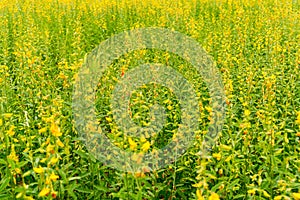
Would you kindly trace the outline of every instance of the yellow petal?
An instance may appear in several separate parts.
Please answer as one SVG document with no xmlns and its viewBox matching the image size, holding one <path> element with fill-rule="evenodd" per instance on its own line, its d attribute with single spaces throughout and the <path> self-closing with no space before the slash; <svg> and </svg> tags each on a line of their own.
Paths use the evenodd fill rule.
<svg viewBox="0 0 300 200">
<path fill-rule="evenodd" d="M 196 192 L 197 200 L 204 200 L 204 197 L 202 195 L 200 190 L 197 190 Z"/>
<path fill-rule="evenodd" d="M 293 198 L 296 200 L 300 200 L 300 193 L 292 193 Z"/>
<path fill-rule="evenodd" d="M 63 148 L 64 146 L 64 144 L 58 139 L 56 142 L 59 147 Z"/>
<path fill-rule="evenodd" d="M 213 153 L 212 157 L 213 155 L 213 158 L 215 158 L 219 161 L 221 158 L 222 157 L 220 153 Z"/>
<path fill-rule="evenodd" d="M 50 175 L 50 179 L 53 181 L 56 181 L 59 177 L 59 176 L 53 173 Z"/>
<path fill-rule="evenodd" d="M 40 129 L 39 129 L 38 133 L 39 131 L 39 134 L 43 133 L 47 131 L 47 127 L 45 127 Z"/>
<path fill-rule="evenodd" d="M 48 188 L 43 188 L 39 194 L 38 196 L 41 197 L 43 197 L 49 194 L 50 193 L 50 189 Z"/>
<path fill-rule="evenodd" d="M 57 124 L 53 123 L 52 122 L 50 129 L 51 132 L 53 136 L 58 137 L 62 135 L 62 132 L 61 134 L 60 129 Z"/>
<path fill-rule="evenodd" d="M 148 151 L 151 145 L 149 141 L 147 141 L 142 145 L 141 149 L 143 149 L 141 150 L 145 152 Z"/>
<path fill-rule="evenodd" d="M 33 168 L 33 169 L 35 173 L 36 173 L 40 174 L 44 172 L 44 169 L 41 167 L 34 168 L 36 167 Z"/>
<path fill-rule="evenodd" d="M 137 146 L 137 143 L 134 141 L 129 137 L 128 140 L 130 147 L 131 150 L 135 150 Z"/>
<path fill-rule="evenodd" d="M 209 196 L 208 200 L 220 200 L 219 195 L 215 193 L 213 193 Z"/>
</svg>

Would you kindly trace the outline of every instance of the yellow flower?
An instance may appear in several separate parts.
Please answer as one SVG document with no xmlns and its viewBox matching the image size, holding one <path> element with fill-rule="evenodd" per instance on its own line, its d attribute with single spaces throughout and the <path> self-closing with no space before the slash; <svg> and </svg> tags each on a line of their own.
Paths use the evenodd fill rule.
<svg viewBox="0 0 300 200">
<path fill-rule="evenodd" d="M 62 132 L 61 134 L 60 129 L 57 124 L 53 123 L 52 122 L 50 129 L 51 132 L 53 136 L 58 137 L 62 135 Z"/>
<path fill-rule="evenodd" d="M 212 112 L 212 108 L 209 106 L 205 106 L 205 108 L 210 114 Z"/>
<path fill-rule="evenodd" d="M 300 125 L 300 111 L 298 111 L 297 114 L 297 118 L 296 123 Z"/>
<path fill-rule="evenodd" d="M 53 165 L 57 163 L 59 159 L 55 157 L 52 157 L 50 160 L 49 164 L 52 165 Z"/>
<path fill-rule="evenodd" d="M 45 181 L 46 186 L 47 185 L 50 185 L 51 183 L 51 181 L 49 177 L 47 177 Z"/>
<path fill-rule="evenodd" d="M 220 153 L 214 153 L 212 154 L 213 158 L 215 158 L 219 161 L 221 158 L 222 157 Z"/>
<path fill-rule="evenodd" d="M 292 193 L 293 198 L 296 200 L 300 200 L 300 193 Z"/>
<path fill-rule="evenodd" d="M 17 161 L 18 163 L 19 159 L 15 151 L 15 148 L 13 143 L 11 146 L 11 151 L 10 155 L 7 156 L 7 158 L 8 158 L 15 161 L 16 163 Z"/>
<path fill-rule="evenodd" d="M 23 199 L 26 200 L 34 200 L 34 198 L 30 196 L 24 196 Z"/>
<path fill-rule="evenodd" d="M 231 150 L 231 146 L 221 144 L 220 147 L 225 150 L 227 151 Z"/>
<path fill-rule="evenodd" d="M 234 156 L 230 155 L 225 159 L 225 162 L 229 162 L 232 158 Z"/>
<path fill-rule="evenodd" d="M 297 131 L 296 136 L 300 137 L 300 132 L 298 132 Z"/>
<path fill-rule="evenodd" d="M 8 120 L 8 118 L 12 117 L 13 114 L 11 113 L 6 113 L 2 115 L 5 117 L 3 118 L 7 118 Z"/>
<path fill-rule="evenodd" d="M 274 200 L 281 200 L 282 198 L 282 196 L 280 195 L 275 197 L 274 196 Z"/>
<path fill-rule="evenodd" d="M 141 149 L 143 149 L 141 150 L 145 152 L 148 151 L 151 145 L 149 141 L 147 141 L 142 145 Z"/>
<path fill-rule="evenodd" d="M 18 174 L 22 174 L 20 173 L 22 172 L 20 168 L 15 168 L 15 172 Z"/>
<path fill-rule="evenodd" d="M 248 190 L 247 193 L 251 195 L 253 195 L 257 192 L 256 191 L 255 189 L 250 189 L 252 190 Z"/>
<path fill-rule="evenodd" d="M 53 154 L 55 152 L 54 149 L 55 146 L 50 144 L 46 147 L 47 154 L 48 153 L 49 153 Z"/>
<path fill-rule="evenodd" d="M 50 180 L 55 181 L 59 178 L 59 176 L 53 173 L 50 175 Z"/>
<path fill-rule="evenodd" d="M 220 200 L 220 198 L 218 194 L 214 193 L 213 193 L 209 196 L 208 200 Z"/>
<path fill-rule="evenodd" d="M 40 167 L 35 167 L 33 168 L 34 172 L 40 174 L 44 173 L 44 169 L 43 168 L 39 166 Z"/>
<path fill-rule="evenodd" d="M 50 192 L 50 189 L 48 188 L 43 188 L 39 194 L 38 196 L 41 197 L 47 196 Z"/>
<path fill-rule="evenodd" d="M 197 190 L 196 193 L 197 200 L 204 200 L 204 196 L 203 198 L 202 194 L 200 190 Z"/>
<path fill-rule="evenodd" d="M 244 114 L 246 117 L 250 115 L 251 113 L 251 111 L 247 109 L 244 111 Z"/>
<path fill-rule="evenodd" d="M 110 123 L 113 121 L 112 118 L 108 117 L 106 117 L 107 122 Z"/>
<path fill-rule="evenodd" d="M 47 131 L 47 127 L 45 127 L 40 129 L 39 130 L 38 132 L 39 134 L 43 133 Z"/>
<path fill-rule="evenodd" d="M 267 198 L 270 198 L 271 196 L 267 193 L 269 192 L 263 191 L 263 195 Z"/>
<path fill-rule="evenodd" d="M 145 137 L 146 136 L 142 136 L 140 139 L 141 142 L 143 143 L 147 141 Z"/>
<path fill-rule="evenodd" d="M 197 187 L 198 188 L 202 186 L 203 184 L 204 183 L 200 182 L 192 185 L 193 187 Z"/>
<path fill-rule="evenodd" d="M 132 137 L 129 137 L 128 140 L 130 147 L 131 150 L 135 150 L 137 146 L 137 143 L 130 138 Z"/>
<path fill-rule="evenodd" d="M 15 126 L 13 125 L 12 125 L 7 132 L 7 133 L 9 136 L 13 136 L 15 134 L 14 130 Z"/>
<path fill-rule="evenodd" d="M 137 178 L 142 178 L 146 176 L 143 172 L 137 172 L 133 175 Z"/>
<path fill-rule="evenodd" d="M 23 192 L 21 192 L 16 195 L 16 199 L 19 199 L 23 196 Z"/>
<path fill-rule="evenodd" d="M 62 148 L 64 147 L 64 144 L 58 139 L 56 142 L 57 145 Z"/>
<path fill-rule="evenodd" d="M 45 142 L 45 145 L 48 145 L 50 143 L 51 139 L 48 137 Z"/>
<path fill-rule="evenodd" d="M 3 120 L 1 118 L 0 120 L 0 126 L 4 125 L 3 124 Z"/>
</svg>

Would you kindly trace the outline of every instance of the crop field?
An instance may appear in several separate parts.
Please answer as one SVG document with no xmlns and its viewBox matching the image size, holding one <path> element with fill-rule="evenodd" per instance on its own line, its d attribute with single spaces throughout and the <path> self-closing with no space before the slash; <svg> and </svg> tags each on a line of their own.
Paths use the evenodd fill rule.
<svg viewBox="0 0 300 200">
<path fill-rule="evenodd" d="M 190 200 L 253 199 L 300 200 L 300 2 L 295 0 L 84 0 L 0 0 L 0 199 L 109 199 L 158 200 L 185 199 Z M 126 48 L 136 43 L 140 47 L 142 37 L 128 39 L 124 43 L 112 42 L 111 38 L 120 38 L 125 31 L 125 39 L 139 32 L 148 41 L 144 48 Z M 207 71 L 198 71 L 192 58 L 201 53 L 202 57 L 212 61 L 200 63 Z M 190 123 L 194 129 L 192 137 L 184 131 L 185 122 Z M 96 78 L 94 87 L 88 87 L 91 80 L 83 81 L 87 73 Z M 95 64 L 101 76 L 94 76 L 94 71 L 84 71 Z M 192 116 L 184 107 L 191 108 L 200 115 Z M 190 86 L 191 90 L 173 89 L 177 87 Z M 151 69 L 156 79 L 149 75 L 146 69 Z M 159 151 L 170 144 L 175 148 Z M 156 113 L 154 107 L 163 113 L 163 118 Z M 100 62 L 110 61 L 105 69 Z M 87 116 L 92 108 L 95 118 Z M 109 142 L 109 149 L 103 141 L 104 136 Z M 156 155 L 154 162 L 148 155 Z M 208 128 L 213 124 L 217 124 L 215 129 Z M 92 94 L 90 98 L 82 94 Z M 152 126 L 155 118 L 157 126 Z M 182 98 L 188 103 L 181 103 Z M 150 77 L 152 81 L 145 81 Z"/>
</svg>

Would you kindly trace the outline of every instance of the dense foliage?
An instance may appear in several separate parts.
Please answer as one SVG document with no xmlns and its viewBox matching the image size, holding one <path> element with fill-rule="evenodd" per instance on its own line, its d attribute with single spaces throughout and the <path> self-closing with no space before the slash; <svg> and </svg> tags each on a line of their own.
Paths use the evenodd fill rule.
<svg viewBox="0 0 300 200">
<path fill-rule="evenodd" d="M 0 198 L 7 199 L 159 199 L 300 199 L 300 15 L 300 1 L 274 0 L 242 0 L 238 1 L 224 0 L 157 1 L 153 0 L 73 0 L 1 0 L 0 5 L 0 171 Z M 181 32 L 197 40 L 202 47 L 212 56 L 222 76 L 227 98 L 226 119 L 222 134 L 208 156 L 203 157 L 200 153 L 200 142 L 195 141 L 195 145 L 176 162 L 159 171 L 132 174 L 121 172 L 104 165 L 88 152 L 74 126 L 72 111 L 72 97 L 74 81 L 86 55 L 103 41 L 113 35 L 126 30 L 149 26 L 164 27 Z M 156 101 L 165 107 L 167 111 L 168 125 L 154 138 L 129 138 L 123 135 L 116 126 L 109 108 L 109 99 L 112 89 L 124 72 L 139 64 L 147 62 L 157 62 L 171 65 L 186 77 L 195 87 L 201 113 L 198 138 L 205 134 L 211 110 L 207 89 L 200 76 L 186 61 L 166 52 L 150 50 L 140 50 L 125 55 L 114 63 L 99 82 L 96 107 L 99 120 L 107 134 L 118 147 L 135 151 L 147 151 L 166 144 L 180 123 L 180 112 L 176 98 L 168 88 L 149 84 L 132 95 L 132 103 L 133 120 L 142 125 L 147 122 L 148 105 Z"/>
</svg>

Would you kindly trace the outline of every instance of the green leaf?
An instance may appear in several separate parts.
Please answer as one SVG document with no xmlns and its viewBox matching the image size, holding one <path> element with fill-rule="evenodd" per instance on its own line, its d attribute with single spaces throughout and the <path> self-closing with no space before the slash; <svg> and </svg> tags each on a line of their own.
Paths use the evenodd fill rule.
<svg viewBox="0 0 300 200">
<path fill-rule="evenodd" d="M 3 191 L 9 184 L 10 180 L 11 179 L 7 176 L 3 178 L 0 183 L 0 191 Z"/>
</svg>

